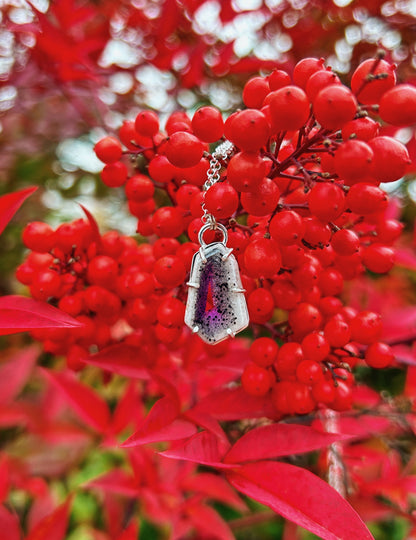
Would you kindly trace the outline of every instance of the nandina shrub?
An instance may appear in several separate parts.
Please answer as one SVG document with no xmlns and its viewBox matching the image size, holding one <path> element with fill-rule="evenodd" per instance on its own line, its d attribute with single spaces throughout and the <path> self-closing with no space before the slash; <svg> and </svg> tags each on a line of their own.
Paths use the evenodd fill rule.
<svg viewBox="0 0 416 540">
<path fill-rule="evenodd" d="M 322 60 L 308 58 L 296 65 L 293 77 L 274 73 L 248 81 L 242 96 L 248 108 L 233 114 L 223 123 L 220 111 L 211 106 L 200 109 L 191 117 L 173 112 L 163 132 L 157 114 L 141 110 L 134 122 L 124 123 L 118 135 L 101 138 L 94 150 L 104 163 L 101 179 L 110 188 L 123 188 L 129 212 L 137 218 L 141 242 L 113 231 L 101 234 L 92 216 L 53 228 L 41 222 L 28 223 L 22 238 L 30 252 L 16 274 L 34 298 L 55 305 L 79 322 L 77 328 L 37 329 L 32 332 L 47 353 L 67 359 L 65 369 L 43 371 L 49 385 L 67 397 L 82 419 L 109 446 L 122 443 L 132 472 L 116 469 L 88 487 L 102 491 L 110 502 L 105 509 L 107 520 L 116 506 L 112 491 L 143 502 L 145 515 L 152 521 L 169 520 L 174 536 L 181 537 L 196 529 L 199 537 L 232 538 L 230 528 L 206 502 L 211 496 L 242 511 L 245 507 L 230 486 L 323 538 L 365 539 L 373 537 L 344 497 L 348 474 L 354 475 L 354 506 L 363 508 L 370 489 L 360 492 L 366 476 L 353 468 L 353 453 L 362 446 L 344 442 L 353 436 L 363 439 L 372 429 L 359 421 L 369 407 L 383 407 L 379 394 L 356 384 L 355 372 L 397 366 L 395 344 L 378 310 L 348 304 L 345 292 L 370 274 L 384 275 L 394 267 L 400 224 L 392 223 L 388 196 L 379 185 L 402 177 L 411 161 L 405 146 L 390 135 L 382 135 L 385 121 L 403 126 L 403 114 L 394 112 L 397 100 L 414 102 L 414 92 L 405 88 L 395 93 L 394 67 L 379 57 L 358 67 L 352 78 L 352 90 L 331 77 L 316 75 L 326 71 Z M 198 233 L 204 222 L 204 207 L 229 231 L 229 245 L 237 256 L 251 323 L 244 336 L 207 346 L 183 324 L 192 256 L 199 250 Z M 104 398 L 85 384 L 90 366 L 98 367 L 105 383 L 120 377 L 127 379 L 112 415 Z M 275 459 L 320 449 L 322 457 L 314 472 L 328 470 L 331 487 L 304 467 Z M 204 185 L 215 148 L 226 137 L 232 142 L 231 151 L 219 161 L 217 183 L 204 194 Z M 160 397 L 146 416 L 141 407 L 142 399 Z M 161 457 L 143 445 L 166 442 Z M 385 493 L 374 478 L 372 502 Z M 135 134 L 149 138 L 149 145 L 130 144 Z M 218 240 L 214 229 L 203 236 L 206 243 Z M 215 309 L 215 297 L 207 295 L 206 310 Z M 214 469 L 215 473 L 197 471 L 195 462 Z M 189 463 L 182 476 L 174 459 Z M 351 469 L 342 470 L 341 442 L 345 447 L 345 462 Z M 380 118 L 373 106 L 381 102 L 386 113 Z M 308 79 L 315 76 L 314 92 L 308 90 Z M 170 490 L 175 491 L 169 504 L 165 501 Z M 392 429 L 390 423 L 374 429 Z M 246 433 L 245 421 L 254 422 Z"/>
</svg>

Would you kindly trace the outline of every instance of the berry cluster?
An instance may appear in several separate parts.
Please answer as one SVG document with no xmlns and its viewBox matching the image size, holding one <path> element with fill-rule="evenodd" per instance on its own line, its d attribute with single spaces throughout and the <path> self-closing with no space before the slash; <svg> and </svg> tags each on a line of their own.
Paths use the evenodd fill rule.
<svg viewBox="0 0 416 540">
<path fill-rule="evenodd" d="M 31 295 L 36 299 L 49 301 L 85 325 L 76 329 L 37 330 L 32 333 L 34 337 L 43 342 L 46 352 L 67 356 L 68 367 L 79 370 L 85 365 L 82 361 L 88 354 L 113 344 L 123 342 L 148 352 L 148 361 L 153 363 L 156 356 L 155 351 L 158 344 L 172 345 L 179 342 L 182 331 L 185 306 L 183 302 L 171 295 L 170 290 L 184 282 L 195 248 L 191 243 L 180 244 L 177 240 L 170 238 L 159 239 L 151 246 L 147 244 L 138 245 L 135 240 L 113 231 L 100 235 L 88 221 L 80 219 L 70 223 L 64 224 L 53 230 L 48 224 L 41 222 L 30 222 L 23 231 L 23 243 L 32 251 L 24 262 L 18 267 L 16 275 L 20 282 L 29 286 Z"/>
<path fill-rule="evenodd" d="M 241 383 L 248 393 L 259 397 L 269 394 L 278 414 L 306 414 L 322 404 L 341 410 L 350 408 L 354 380 L 351 370 L 359 360 L 379 369 L 395 361 L 390 346 L 380 341 L 382 330 L 380 315 L 369 311 L 358 312 L 341 301 L 344 284 L 366 271 L 384 274 L 394 266 L 394 243 L 401 233 L 401 223 L 385 216 L 389 198 L 379 186 L 381 182 L 391 182 L 403 177 L 410 161 L 405 145 L 383 133 L 382 122 L 400 126 L 416 122 L 416 89 L 408 85 L 396 85 L 394 67 L 380 57 L 363 62 L 353 74 L 350 90 L 320 59 L 306 58 L 295 66 L 292 79 L 285 71 L 276 70 L 266 77 L 254 77 L 244 86 L 243 101 L 247 108 L 231 114 L 224 123 L 220 110 L 210 106 L 199 108 L 190 119 L 185 112 L 173 112 L 161 133 L 157 113 L 142 110 L 133 121 L 124 121 L 117 137 L 106 136 L 95 145 L 95 152 L 105 165 L 100 178 L 108 187 L 124 187 L 130 213 L 138 218 L 138 232 L 150 241 L 137 247 L 135 241 L 110 232 L 91 244 L 82 221 L 60 227 L 55 233 L 44 224 L 30 224 L 23 235 L 27 247 L 42 254 L 31 254 L 18 271 L 19 280 L 30 285 L 33 297 L 56 300 L 61 308 L 89 324 L 70 342 L 87 349 L 91 344 L 101 347 L 115 339 L 114 322 L 123 320 L 136 331 L 127 338 L 141 346 L 151 335 L 155 341 L 174 347 L 189 334 L 183 328 L 185 286 L 203 217 L 202 203 L 229 231 L 228 245 L 238 258 L 255 339 L 250 348 L 251 361 L 245 366 Z M 202 188 L 209 168 L 210 144 L 228 138 L 234 145 L 234 152 L 222 164 L 221 179 L 204 194 Z M 48 348 L 61 351 L 69 345 L 57 338 Z M 206 243 L 215 239 L 215 230 L 205 235 Z M 160 200 L 170 202 L 160 207 Z"/>
</svg>

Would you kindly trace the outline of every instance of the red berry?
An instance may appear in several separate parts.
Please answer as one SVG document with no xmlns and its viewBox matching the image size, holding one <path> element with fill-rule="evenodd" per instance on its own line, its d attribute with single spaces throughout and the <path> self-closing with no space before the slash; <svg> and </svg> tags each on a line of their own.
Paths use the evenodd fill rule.
<svg viewBox="0 0 416 540">
<path fill-rule="evenodd" d="M 335 268 L 330 267 L 324 269 L 319 276 L 319 280 L 318 285 L 323 296 L 337 296 L 342 293 L 343 287 L 343 277 L 341 273 Z"/>
<path fill-rule="evenodd" d="M 319 91 L 327 86 L 335 84 L 341 84 L 341 82 L 337 75 L 330 70 L 321 70 L 312 74 L 308 80 L 306 86 L 306 93 L 310 101 L 313 102 Z"/>
<path fill-rule="evenodd" d="M 167 183 L 174 179 L 176 173 L 176 169 L 164 155 L 157 155 L 149 162 L 148 169 L 149 174 L 152 179 L 157 182 L 163 183 Z"/>
<path fill-rule="evenodd" d="M 54 245 L 54 231 L 48 224 L 38 221 L 27 224 L 22 233 L 22 239 L 25 246 L 35 252 L 44 253 L 50 252 Z"/>
<path fill-rule="evenodd" d="M 256 289 L 248 296 L 247 303 L 250 316 L 250 320 L 254 323 L 259 324 L 263 324 L 269 320 L 273 314 L 274 308 L 274 303 L 273 298 L 271 294 L 267 289 L 263 288 Z"/>
<path fill-rule="evenodd" d="M 154 185 L 150 179 L 146 176 L 141 174 L 136 174 L 128 179 L 125 185 L 125 192 L 127 198 L 136 202 L 143 202 L 153 197 L 154 191 Z"/>
<path fill-rule="evenodd" d="M 351 333 L 350 328 L 347 322 L 338 317 L 332 317 L 327 323 L 324 328 L 324 334 L 329 344 L 333 347 L 339 348 L 345 346 L 349 342 L 351 337 Z"/>
<path fill-rule="evenodd" d="M 179 327 L 183 325 L 184 318 L 185 312 L 185 305 L 179 300 L 173 297 L 169 297 L 160 304 L 157 310 L 157 318 L 160 324 L 166 327 Z"/>
<path fill-rule="evenodd" d="M 358 252 L 360 247 L 360 242 L 359 238 L 353 230 L 347 229 L 338 229 L 333 235 L 331 240 L 331 244 L 334 250 L 337 254 L 346 256 L 351 255 Z"/>
<path fill-rule="evenodd" d="M 221 182 L 215 184 L 206 192 L 205 199 L 205 204 L 207 209 L 215 218 L 220 219 L 229 218 L 234 214 L 238 207 L 239 199 L 237 191 L 228 183 Z"/>
<path fill-rule="evenodd" d="M 269 278 L 275 275 L 279 270 L 281 266 L 281 257 L 279 248 L 276 242 L 272 239 L 260 238 L 249 243 L 244 253 L 244 265 L 249 276 L 254 277 L 260 277 Z"/>
<path fill-rule="evenodd" d="M 277 90 L 283 87 L 291 84 L 291 81 L 290 77 L 286 71 L 276 69 L 269 75 L 268 80 L 269 86 L 271 91 Z"/>
<path fill-rule="evenodd" d="M 184 167 L 182 168 L 193 167 L 199 163 L 203 155 L 204 147 L 200 140 L 193 134 L 183 131 L 178 131 L 170 135 L 165 147 L 166 156 L 171 164 L 177 167 Z"/>
<path fill-rule="evenodd" d="M 134 121 L 124 121 L 120 128 L 118 133 L 120 140 L 123 144 L 127 148 L 132 151 L 137 151 L 139 144 L 139 139 L 140 137 L 135 128 Z"/>
<path fill-rule="evenodd" d="M 397 126 L 407 126 L 416 123 L 416 89 L 414 86 L 407 84 L 401 84 L 392 88 L 384 93 L 380 101 L 379 110 L 380 117 L 387 123 Z"/>
<path fill-rule="evenodd" d="M 383 94 L 395 85 L 396 79 L 395 70 L 394 66 L 383 60 L 375 59 L 368 59 L 361 63 L 353 73 L 351 81 L 351 89 L 357 97 L 360 102 L 364 104 L 374 104 L 379 102 Z"/>
<path fill-rule="evenodd" d="M 245 210 L 249 213 L 256 216 L 264 216 L 270 214 L 275 208 L 279 201 L 280 196 L 280 192 L 275 182 L 269 178 L 265 177 L 260 184 L 255 192 L 241 193 L 241 203 Z"/>
<path fill-rule="evenodd" d="M 352 405 L 353 396 L 351 387 L 346 384 L 345 382 L 341 381 L 337 381 L 337 385 L 334 388 L 335 396 L 334 400 L 330 404 L 331 408 L 337 411 L 345 411 L 350 409 Z"/>
<path fill-rule="evenodd" d="M 118 274 L 118 265 L 116 261 L 110 257 L 104 255 L 100 255 L 95 257 L 90 261 L 88 265 L 87 276 L 90 283 L 104 287 L 111 286 L 114 282 Z"/>
<path fill-rule="evenodd" d="M 378 134 L 380 126 L 378 122 L 376 122 L 367 116 L 364 116 L 351 121 L 346 123 L 342 128 L 342 136 L 345 141 L 353 137 L 359 140 L 368 141 L 374 137 L 376 137 Z"/>
<path fill-rule="evenodd" d="M 299 382 L 308 385 L 313 385 L 322 380 L 324 376 L 321 365 L 318 361 L 310 360 L 304 360 L 298 364 L 296 371 L 296 376 Z"/>
<path fill-rule="evenodd" d="M 362 215 L 381 212 L 386 209 L 388 202 L 388 198 L 385 192 L 375 186 L 363 183 L 356 183 L 349 190 L 346 199 L 346 206 L 355 213 Z"/>
<path fill-rule="evenodd" d="M 393 249 L 387 246 L 378 243 L 374 243 L 369 246 L 364 250 L 363 257 L 363 262 L 367 269 L 373 272 L 378 273 L 386 273 L 394 266 L 395 258 L 395 253 Z"/>
<path fill-rule="evenodd" d="M 288 396 L 288 405 L 291 411 L 297 414 L 307 414 L 313 411 L 316 405 L 315 401 L 313 400 L 309 386 L 305 384 L 298 382 L 300 383 L 292 383 L 292 390 Z"/>
<path fill-rule="evenodd" d="M 105 165 L 101 173 L 101 178 L 104 184 L 112 188 L 116 187 L 120 187 L 124 185 L 127 180 L 128 172 L 127 168 L 125 164 L 119 161 L 116 161 L 109 164 Z"/>
<path fill-rule="evenodd" d="M 158 322 L 154 328 L 155 335 L 158 340 L 166 345 L 171 345 L 175 343 L 179 338 L 181 334 L 182 329 L 178 327 L 167 327 L 159 323 Z"/>
<path fill-rule="evenodd" d="M 207 172 L 209 168 L 209 161 L 203 157 L 195 166 L 183 169 L 179 169 L 179 180 L 182 181 L 184 180 L 190 184 L 197 186 L 202 186 L 207 178 Z M 174 176 L 178 179 L 178 173 Z"/>
<path fill-rule="evenodd" d="M 306 259 L 304 263 L 300 265 L 292 271 L 292 281 L 295 286 L 303 292 L 307 289 L 313 288 L 317 282 L 321 271 L 321 266 L 317 260 L 310 260 Z"/>
<path fill-rule="evenodd" d="M 98 158 L 103 162 L 109 164 L 119 161 L 122 155 L 122 147 L 120 141 L 114 137 L 108 136 L 102 139 L 95 144 L 94 150 Z"/>
<path fill-rule="evenodd" d="M 172 255 L 167 255 L 157 260 L 154 266 L 154 274 L 159 283 L 164 286 L 173 288 L 178 286 L 183 283 L 184 283 L 186 275 L 186 269 L 183 263 L 178 256 Z"/>
<path fill-rule="evenodd" d="M 161 207 L 154 213 L 152 223 L 154 232 L 160 237 L 164 237 L 173 238 L 178 236 L 184 231 L 184 225 L 182 211 L 176 207 Z"/>
<path fill-rule="evenodd" d="M 394 219 L 382 219 L 377 223 L 376 227 L 377 237 L 379 241 L 385 244 L 390 244 L 395 242 L 399 237 L 401 233 L 404 226 L 402 223 Z"/>
<path fill-rule="evenodd" d="M 249 108 L 254 108 L 259 109 L 262 107 L 264 99 L 270 91 L 269 83 L 267 79 L 262 77 L 254 77 L 247 81 L 244 87 L 242 96 L 244 104 Z"/>
<path fill-rule="evenodd" d="M 128 275 L 127 283 L 128 291 L 128 298 L 143 297 L 147 297 L 151 295 L 155 290 L 155 286 L 153 276 L 149 273 L 142 271 L 138 271 L 140 272 L 135 272 Z"/>
<path fill-rule="evenodd" d="M 312 388 L 312 396 L 315 401 L 321 403 L 328 405 L 335 399 L 335 388 L 333 382 L 328 381 L 323 379 L 321 379 L 314 384 Z"/>
<path fill-rule="evenodd" d="M 348 140 L 339 146 L 339 147 L 335 153 L 334 162 L 336 172 L 341 179 L 350 182 L 358 181 L 371 173 L 374 154 L 372 149 L 366 142 L 358 140 Z"/>
<path fill-rule="evenodd" d="M 270 134 L 270 126 L 264 114 L 260 111 L 256 109 L 247 109 L 237 113 L 237 114 L 233 119 L 230 128 L 229 138 L 239 149 L 246 151 L 253 151 L 257 150 L 266 144 Z"/>
<path fill-rule="evenodd" d="M 174 238 L 159 238 L 153 245 L 153 252 L 156 259 L 158 259 L 165 255 L 177 254 L 176 253 L 180 245 L 180 243 Z"/>
<path fill-rule="evenodd" d="M 224 124 L 221 113 L 219 110 L 211 106 L 206 106 L 198 109 L 195 113 L 192 119 L 192 128 L 195 135 L 201 140 L 207 142 L 214 142 L 218 140 L 222 137 L 224 129 Z"/>
<path fill-rule="evenodd" d="M 271 291 L 275 302 L 275 306 L 280 309 L 289 310 L 293 309 L 301 300 L 301 294 L 297 287 L 287 279 L 279 279 L 275 280 L 271 288 Z"/>
<path fill-rule="evenodd" d="M 166 132 L 169 136 L 176 131 L 178 131 L 177 126 L 179 125 L 181 130 L 182 129 L 186 131 L 191 131 L 191 121 L 186 112 L 182 111 L 174 111 L 169 117 L 165 126 Z"/>
<path fill-rule="evenodd" d="M 273 92 L 270 99 L 270 112 L 272 120 L 272 127 L 274 132 L 293 130 L 297 130 L 305 124 L 309 116 L 310 108 L 310 103 L 304 91 L 296 86 L 286 86 Z"/>
<path fill-rule="evenodd" d="M 253 361 L 258 365 L 262 367 L 269 367 L 275 362 L 279 348 L 277 344 L 273 339 L 266 337 L 261 337 L 254 340 L 251 345 L 249 351 L 250 356 Z"/>
<path fill-rule="evenodd" d="M 267 369 L 259 366 L 253 362 L 249 362 L 245 367 L 243 373 L 241 377 L 241 382 L 244 389 L 248 394 L 255 396 L 263 396 L 267 394 L 271 387 L 271 383 L 272 381 L 271 376 Z"/>
<path fill-rule="evenodd" d="M 250 191 L 254 192 L 261 183 L 266 173 L 266 164 L 265 162 L 258 153 L 250 152 L 241 152 L 234 155 L 229 162 L 227 169 L 227 177 L 228 181 L 233 187 L 239 191 L 245 192 Z"/>
<path fill-rule="evenodd" d="M 304 356 L 307 360 L 317 362 L 323 361 L 328 355 L 330 351 L 330 346 L 325 336 L 318 332 L 314 331 L 306 335 L 303 339 L 301 344 Z M 300 382 L 306 382 L 305 380 Z"/>
<path fill-rule="evenodd" d="M 394 359 L 394 355 L 392 350 L 389 345 L 381 342 L 377 342 L 370 344 L 366 351 L 365 356 L 366 363 L 371 367 L 376 368 L 385 368 L 389 366 L 393 363 Z"/>
<path fill-rule="evenodd" d="M 153 198 L 152 198 L 142 202 L 137 202 L 132 200 L 128 200 L 128 204 L 129 212 L 134 216 L 140 219 L 144 219 L 149 217 L 151 213 L 155 210 L 155 202 Z M 151 231 L 152 233 L 152 228 Z"/>
<path fill-rule="evenodd" d="M 297 212 L 289 210 L 283 210 L 275 215 L 270 222 L 269 231 L 274 240 L 283 245 L 292 245 L 301 239 L 304 233 L 305 225 L 301 217 Z"/>
<path fill-rule="evenodd" d="M 319 329 L 322 322 L 322 316 L 318 309 L 314 306 L 308 303 L 302 302 L 295 307 L 289 314 L 289 323 L 293 331 L 297 336 L 302 337 L 311 332 Z"/>
<path fill-rule="evenodd" d="M 343 191 L 338 185 L 324 182 L 326 183 L 317 183 L 310 192 L 308 197 L 308 201 L 310 212 L 324 222 L 332 221 L 341 215 L 345 206 L 345 197 Z"/>
<path fill-rule="evenodd" d="M 351 337 L 352 340 L 364 344 L 370 344 L 378 340 L 381 334 L 382 328 L 382 324 L 380 315 L 374 312 L 368 311 L 361 311 L 350 321 Z"/>
<path fill-rule="evenodd" d="M 367 142 L 374 152 L 372 172 L 373 176 L 380 182 L 392 182 L 402 177 L 405 173 L 407 167 L 411 162 L 407 149 L 402 143 L 397 140 L 387 136 L 378 136 Z"/>
<path fill-rule="evenodd" d="M 278 352 L 277 357 L 274 366 L 280 378 L 284 378 L 291 375 L 295 374 L 297 366 L 304 358 L 302 349 L 299 343 L 293 342 L 283 343 Z"/>
<path fill-rule="evenodd" d="M 313 216 L 309 218 L 304 218 L 305 228 L 305 232 L 303 237 L 305 241 L 314 246 L 323 246 L 327 245 L 330 239 L 331 235 L 331 229 L 324 223 L 318 218 Z"/>
<path fill-rule="evenodd" d="M 320 71 L 324 68 L 324 59 L 322 58 L 319 59 L 311 57 L 309 58 L 305 58 L 301 60 L 295 65 L 293 75 L 293 79 L 295 84 L 300 87 L 305 89 L 307 85 L 309 79 L 315 72 Z"/>
<path fill-rule="evenodd" d="M 146 110 L 138 113 L 135 120 L 135 128 L 138 133 L 146 137 L 150 137 L 155 136 L 159 129 L 159 119 L 157 114 L 152 111 Z"/>
<path fill-rule="evenodd" d="M 30 288 L 31 293 L 34 298 L 40 300 L 46 300 L 51 297 L 55 297 L 58 295 L 61 285 L 61 277 L 56 271 L 52 270 L 44 269 L 37 273 L 33 278 Z"/>
<path fill-rule="evenodd" d="M 357 107 L 357 103 L 355 98 L 351 91 L 346 87 L 339 84 L 324 87 L 317 95 L 313 103 L 313 109 L 316 119 L 322 127 L 332 130 L 340 129 L 347 122 L 353 119 L 356 113 Z"/>
</svg>

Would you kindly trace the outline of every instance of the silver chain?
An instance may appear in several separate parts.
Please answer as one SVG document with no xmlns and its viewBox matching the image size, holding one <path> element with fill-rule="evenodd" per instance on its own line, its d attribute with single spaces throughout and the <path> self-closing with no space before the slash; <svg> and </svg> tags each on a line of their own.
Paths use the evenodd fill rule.
<svg viewBox="0 0 416 540">
<path fill-rule="evenodd" d="M 217 225 L 215 218 L 212 214 L 209 213 L 205 205 L 205 195 L 209 188 L 211 187 L 221 179 L 220 172 L 222 166 L 220 161 L 229 157 L 234 150 L 234 146 L 230 141 L 226 140 L 218 146 L 212 154 L 210 161 L 210 166 L 207 172 L 207 178 L 203 186 L 203 198 L 202 205 L 203 215 L 201 219 L 205 225 L 209 225 L 211 229 L 215 229 Z"/>
</svg>

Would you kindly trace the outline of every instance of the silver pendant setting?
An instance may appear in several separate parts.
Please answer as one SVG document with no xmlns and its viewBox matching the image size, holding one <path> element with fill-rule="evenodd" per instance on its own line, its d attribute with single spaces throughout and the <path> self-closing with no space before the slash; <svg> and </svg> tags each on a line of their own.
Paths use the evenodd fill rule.
<svg viewBox="0 0 416 540">
<path fill-rule="evenodd" d="M 212 227 L 208 225 L 203 226 L 199 234 L 200 248 L 193 258 L 188 288 L 188 297 L 185 314 L 185 324 L 205 342 L 213 345 L 220 342 L 229 337 L 233 337 L 249 325 L 249 315 L 239 272 L 237 260 L 232 253 L 232 249 L 226 247 L 228 232 L 222 224 L 216 224 L 216 228 L 222 231 L 223 241 L 206 244 L 203 239 L 204 232 Z"/>
</svg>

